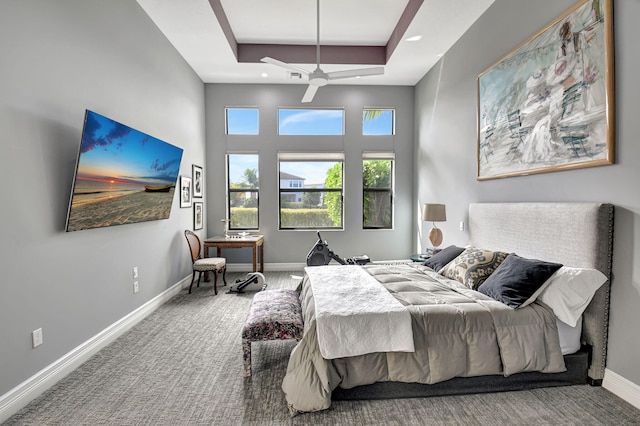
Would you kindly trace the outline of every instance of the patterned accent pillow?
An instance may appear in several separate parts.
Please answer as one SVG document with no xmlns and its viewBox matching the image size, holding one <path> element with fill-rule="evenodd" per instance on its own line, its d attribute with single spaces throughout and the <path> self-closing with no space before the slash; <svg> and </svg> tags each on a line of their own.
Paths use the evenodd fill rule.
<svg viewBox="0 0 640 426">
<path fill-rule="evenodd" d="M 444 267 L 440 274 L 448 278 L 454 279 L 475 290 L 485 281 L 504 260 L 510 254 L 505 252 L 485 250 L 475 247 L 468 247 L 457 257 Z"/>
</svg>

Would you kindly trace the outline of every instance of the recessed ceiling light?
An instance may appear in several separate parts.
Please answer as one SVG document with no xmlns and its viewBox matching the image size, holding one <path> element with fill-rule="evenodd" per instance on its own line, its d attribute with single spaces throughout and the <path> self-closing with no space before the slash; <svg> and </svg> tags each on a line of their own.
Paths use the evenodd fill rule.
<svg viewBox="0 0 640 426">
<path fill-rule="evenodd" d="M 410 38 L 405 39 L 405 41 L 411 42 L 418 41 L 422 39 L 422 35 L 415 35 L 417 36 L 408 37 Z"/>
<path fill-rule="evenodd" d="M 268 74 L 264 72 L 260 74 L 262 75 L 261 76 L 264 78 L 268 77 Z"/>
</svg>

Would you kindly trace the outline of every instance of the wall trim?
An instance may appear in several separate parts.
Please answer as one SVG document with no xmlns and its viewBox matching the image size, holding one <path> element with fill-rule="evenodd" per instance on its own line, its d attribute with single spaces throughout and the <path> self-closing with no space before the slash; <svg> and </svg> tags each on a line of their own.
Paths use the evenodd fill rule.
<svg viewBox="0 0 640 426">
<path fill-rule="evenodd" d="M 163 304 L 176 295 L 186 286 L 190 285 L 191 275 L 183 279 L 108 327 L 96 335 L 75 348 L 59 359 L 0 397 L 0 424 L 6 420 L 54 385 L 100 350 L 108 345 L 145 318 Z"/>
<path fill-rule="evenodd" d="M 605 369 L 605 373 L 602 386 L 609 391 L 639 409 L 640 409 L 640 386 L 634 383 L 609 369 Z"/>
</svg>

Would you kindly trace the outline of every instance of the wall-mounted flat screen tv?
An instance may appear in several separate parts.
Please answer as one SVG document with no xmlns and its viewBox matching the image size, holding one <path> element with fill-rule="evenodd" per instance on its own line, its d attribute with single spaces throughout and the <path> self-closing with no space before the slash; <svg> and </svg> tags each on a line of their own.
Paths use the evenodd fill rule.
<svg viewBox="0 0 640 426">
<path fill-rule="evenodd" d="M 183 149 L 170 144 L 91 111 L 87 109 L 85 118 L 67 218 L 66 232 L 169 218 L 182 156 Z"/>
</svg>

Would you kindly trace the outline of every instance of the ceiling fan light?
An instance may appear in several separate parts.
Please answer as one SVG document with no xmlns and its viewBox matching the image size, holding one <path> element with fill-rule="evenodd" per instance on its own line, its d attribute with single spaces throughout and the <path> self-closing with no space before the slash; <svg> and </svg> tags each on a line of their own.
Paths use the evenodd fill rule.
<svg viewBox="0 0 640 426">
<path fill-rule="evenodd" d="M 329 79 L 328 75 L 318 68 L 313 72 L 309 75 L 309 84 L 319 87 L 327 85 Z"/>
<path fill-rule="evenodd" d="M 328 81 L 325 79 L 321 77 L 317 77 L 319 78 L 310 78 L 309 80 L 309 84 L 320 87 L 323 86 L 327 85 Z"/>
</svg>

